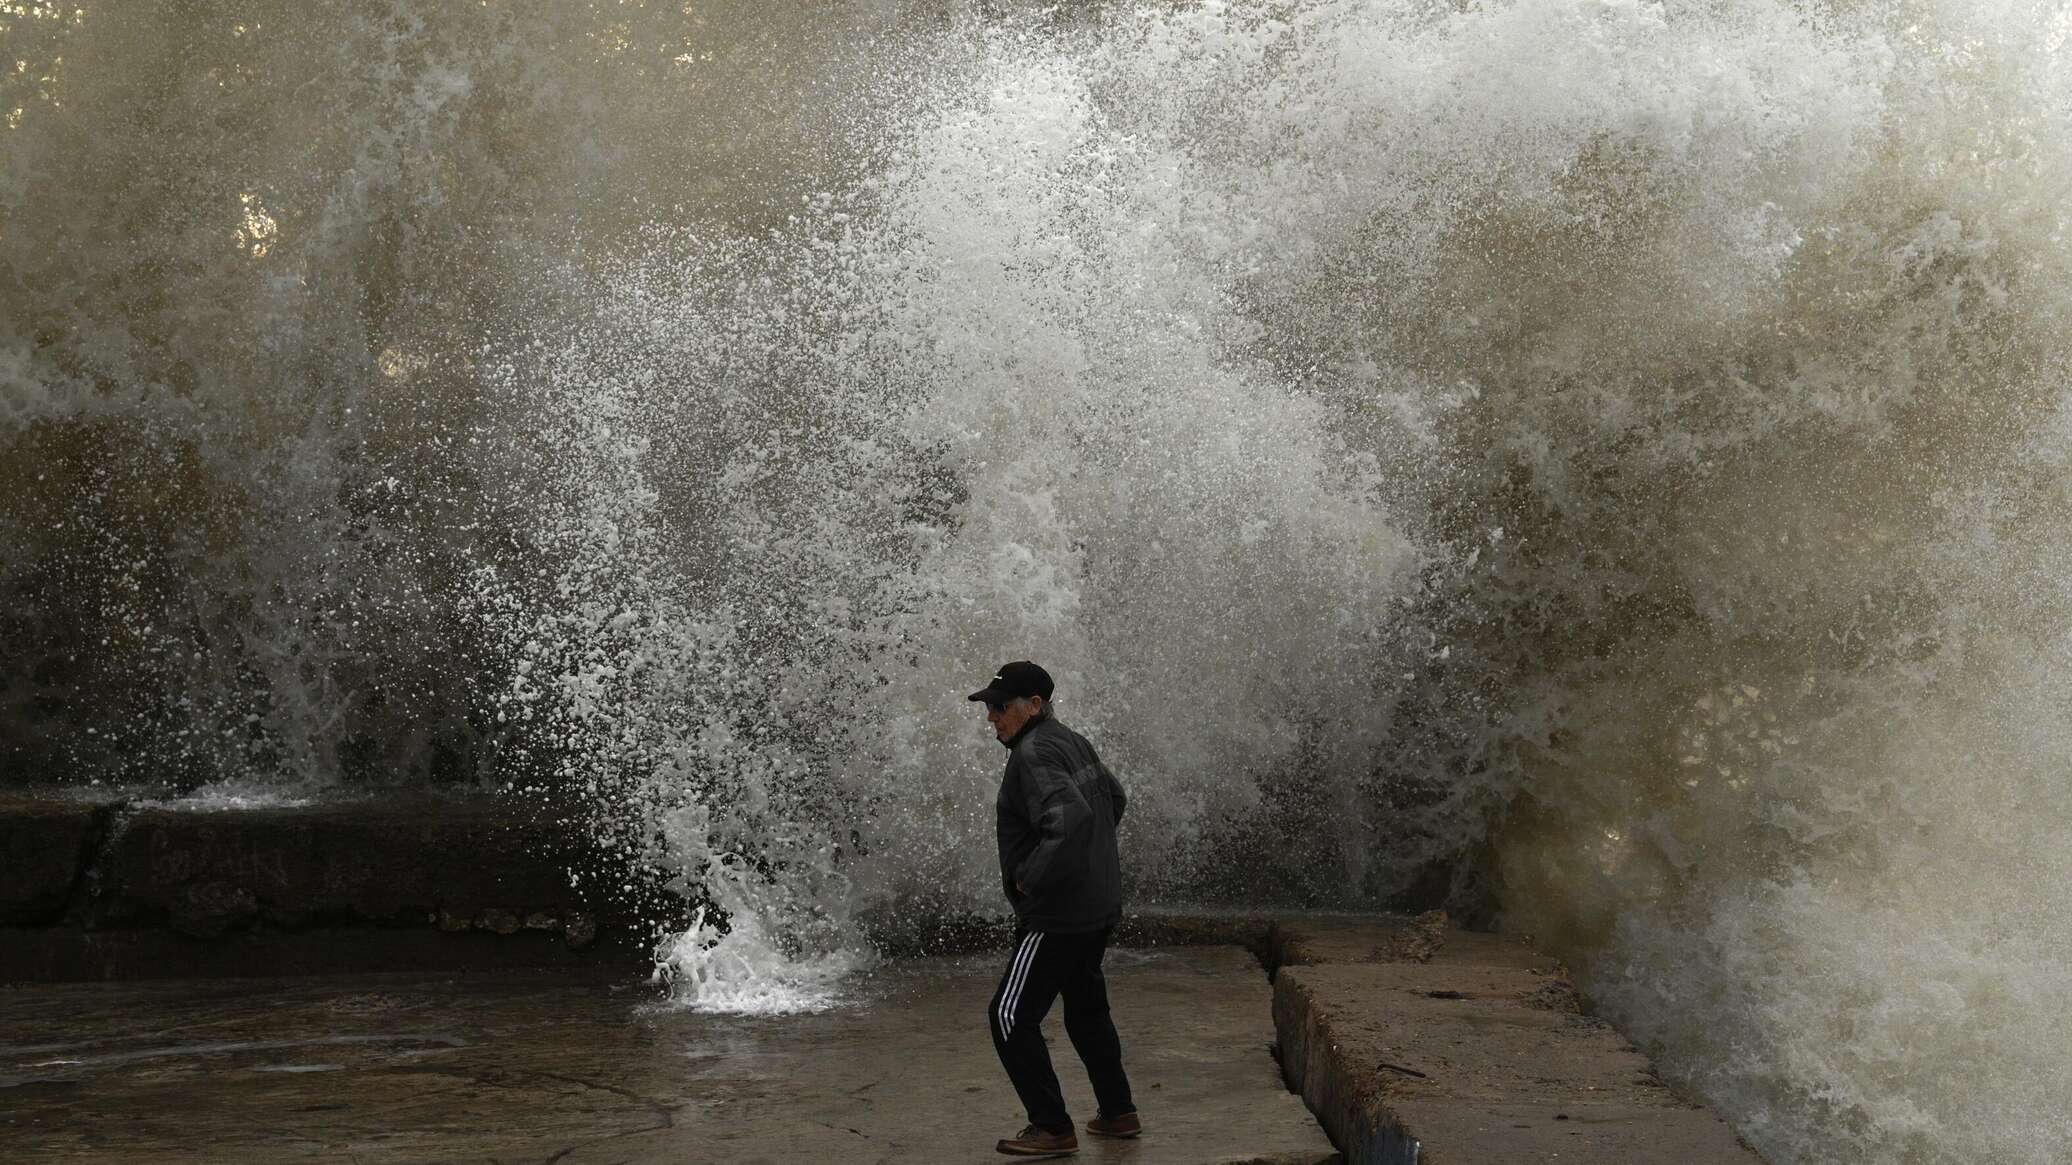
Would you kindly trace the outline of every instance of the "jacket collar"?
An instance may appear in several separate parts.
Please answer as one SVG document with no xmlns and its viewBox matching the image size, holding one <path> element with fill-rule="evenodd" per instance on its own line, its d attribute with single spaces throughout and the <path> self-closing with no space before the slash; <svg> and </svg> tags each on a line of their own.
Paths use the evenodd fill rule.
<svg viewBox="0 0 2072 1165">
<path fill-rule="evenodd" d="M 1003 746 L 1011 751 L 1019 741 L 1028 735 L 1039 726 L 1050 721 L 1052 717 L 1051 710 L 1047 704 L 1037 715 L 1031 717 L 1014 736 L 1003 742 Z"/>
</svg>

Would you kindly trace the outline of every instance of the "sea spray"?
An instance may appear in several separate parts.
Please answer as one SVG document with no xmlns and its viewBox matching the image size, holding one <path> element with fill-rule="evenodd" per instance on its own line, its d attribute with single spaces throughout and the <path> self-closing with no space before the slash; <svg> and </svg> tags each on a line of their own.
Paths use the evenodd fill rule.
<svg viewBox="0 0 2072 1165">
<path fill-rule="evenodd" d="M 508 770 L 521 776 L 516 789 L 574 812 L 608 857 L 601 892 L 635 896 L 649 881 L 699 904 L 689 929 L 657 947 L 657 978 L 692 1006 L 763 1011 L 824 1006 L 824 987 L 859 960 L 846 921 L 849 902 L 812 737 L 786 723 L 779 658 L 752 636 L 756 621 L 740 614 L 728 587 L 673 541 L 658 491 L 651 482 L 654 379 L 634 365 L 610 314 L 587 320 L 555 344 L 530 343 L 492 357 L 494 383 L 506 410 L 495 439 L 531 446 L 539 455 L 505 462 L 519 471 L 501 485 L 522 517 L 532 555 L 475 574 L 476 615 L 512 661 L 496 718 L 514 728 Z"/>
<path fill-rule="evenodd" d="M 402 775 L 569 792 L 627 869 L 678 886 L 699 925 L 663 935 L 663 962 L 703 1000 L 738 999 L 839 960 L 869 919 L 998 911 L 987 815 L 999 754 L 961 697 L 1000 659 L 1034 655 L 1060 676 L 1060 712 L 1097 739 L 1134 794 L 1125 840 L 1136 901 L 1372 905 L 1412 888 L 1483 902 L 1577 963 L 1592 998 L 1776 1162 L 2053 1160 L 2065 1138 L 2064 854 L 2067 468 L 2066 15 L 2050 5 L 1557 2 L 1117 5 L 1021 13 L 673 5 L 105 12 L 86 1 L 0 13 L 25 65 L 6 77 L 0 488 L 9 756 L 17 767 L 209 780 L 258 768 L 315 787 Z"/>
</svg>

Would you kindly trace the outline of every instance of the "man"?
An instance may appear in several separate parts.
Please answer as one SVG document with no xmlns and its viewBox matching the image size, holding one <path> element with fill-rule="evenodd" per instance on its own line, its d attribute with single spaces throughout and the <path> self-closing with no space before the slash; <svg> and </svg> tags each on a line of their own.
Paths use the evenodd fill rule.
<svg viewBox="0 0 2072 1165">
<path fill-rule="evenodd" d="M 1112 930 L 1120 920 L 1121 900 L 1116 828 L 1126 806 L 1125 792 L 1085 739 L 1051 716 L 1053 681 L 1044 669 L 1027 660 L 1003 665 L 987 686 L 967 698 L 985 704 L 987 721 L 1009 754 L 996 805 L 998 850 L 1004 890 L 1018 918 L 1013 953 L 988 1008 L 995 1048 L 1027 1112 L 1029 1127 L 995 1146 L 1004 1155 L 1059 1156 L 1077 1152 L 1078 1142 L 1039 1026 L 1056 998 L 1063 995 L 1066 1031 L 1090 1078 L 1100 1112 L 1086 1130 L 1100 1136 L 1136 1137 L 1141 1131 L 1110 1013 L 1101 964 Z"/>
</svg>

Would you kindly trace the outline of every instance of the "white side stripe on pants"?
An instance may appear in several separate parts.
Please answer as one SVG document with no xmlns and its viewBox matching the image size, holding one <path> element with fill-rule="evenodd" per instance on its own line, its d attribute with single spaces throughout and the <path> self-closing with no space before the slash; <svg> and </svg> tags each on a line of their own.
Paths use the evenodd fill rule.
<svg viewBox="0 0 2072 1165">
<path fill-rule="evenodd" d="M 1015 1009 L 1035 955 L 1042 933 L 1032 931 L 1024 939 L 1018 950 L 1005 986 L 1003 988 L 999 1012 L 999 1025 L 1003 1041 L 1011 1035 Z"/>
</svg>

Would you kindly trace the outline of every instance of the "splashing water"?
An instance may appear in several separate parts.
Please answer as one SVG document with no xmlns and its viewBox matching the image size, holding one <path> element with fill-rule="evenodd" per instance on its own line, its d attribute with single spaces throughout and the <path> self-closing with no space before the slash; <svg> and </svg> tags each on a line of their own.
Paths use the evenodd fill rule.
<svg viewBox="0 0 2072 1165">
<path fill-rule="evenodd" d="M 1596 1001 L 1775 1162 L 2053 1161 L 2070 1134 L 2072 979 L 2063 974 L 2072 679 L 2066 219 L 2072 159 L 2066 9 L 2052 4 L 1516 2 L 1106 5 L 1077 15 L 659 4 L 123 11 L 80 0 L 0 12 L 20 67 L 0 78 L 0 589 L 6 771 L 196 786 L 276 772 L 288 794 L 388 779 L 489 782 L 580 799 L 603 844 L 704 910 L 659 944 L 658 973 L 688 1005 L 745 1010 L 825 1007 L 870 935 L 993 909 L 988 803 L 999 757 L 960 698 L 999 659 L 1034 656 L 1132 789 L 1128 875 L 1135 900 L 1369 906 L 1408 892 L 1480 901 L 1575 961 Z"/>
<path fill-rule="evenodd" d="M 285 791 L 276 785 L 257 779 L 238 780 L 233 778 L 203 786 L 176 798 L 139 800 L 137 804 L 150 808 L 162 808 L 200 812 L 234 812 L 257 809 L 297 808 L 317 804 L 317 798 Z"/>
<path fill-rule="evenodd" d="M 672 997 L 691 1009 L 721 1014 L 778 1015 L 821 1012 L 837 1005 L 841 983 L 860 965 L 853 958 L 832 954 L 801 958 L 786 953 L 784 945 L 770 938 L 753 909 L 732 914 L 733 928 L 722 935 L 701 910 L 686 931 L 671 938 L 657 950 L 654 981 L 670 989 Z"/>
<path fill-rule="evenodd" d="M 826 1011 L 841 1002 L 848 977 L 875 964 L 873 952 L 856 943 L 838 916 L 830 916 L 827 898 L 800 902 L 783 882 L 774 886 L 745 869 L 748 859 L 737 853 L 712 854 L 706 841 L 712 834 L 709 818 L 696 806 L 680 811 L 669 830 L 679 859 L 691 852 L 700 856 L 684 865 L 696 872 L 695 883 L 719 911 L 698 907 L 685 931 L 664 937 L 655 950 L 654 982 L 668 988 L 671 1000 L 690 1009 L 723 1014 L 778 1015 Z"/>
</svg>

